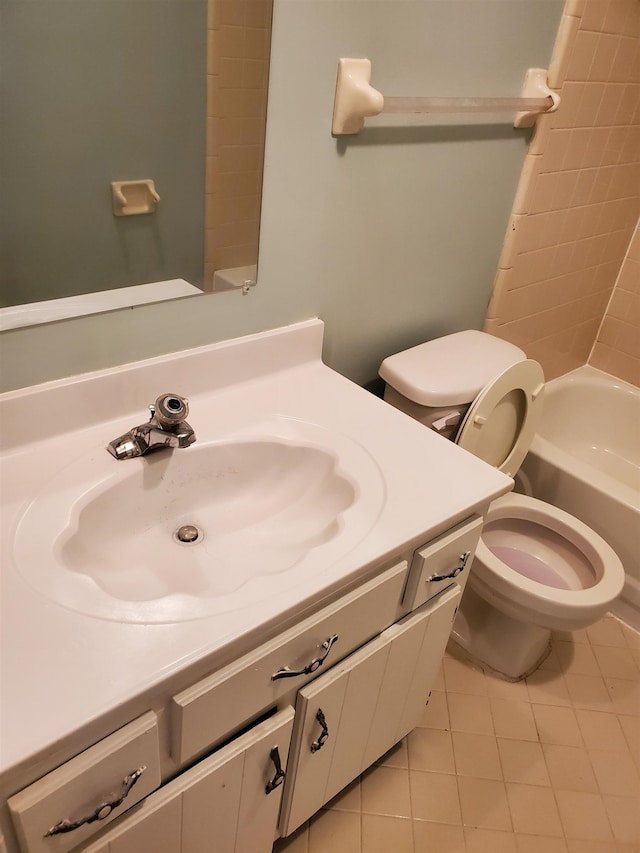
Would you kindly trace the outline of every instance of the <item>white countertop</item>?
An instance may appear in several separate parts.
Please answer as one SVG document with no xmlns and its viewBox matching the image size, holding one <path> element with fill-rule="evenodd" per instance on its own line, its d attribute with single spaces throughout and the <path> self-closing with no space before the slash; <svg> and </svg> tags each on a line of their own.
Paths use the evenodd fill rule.
<svg viewBox="0 0 640 853">
<path fill-rule="evenodd" d="M 195 661 L 235 645 L 242 654 L 242 638 L 259 625 L 276 621 L 289 611 L 353 580 L 359 572 L 404 545 L 457 522 L 512 487 L 511 480 L 324 366 L 321 361 L 322 322 L 310 321 L 287 328 L 7 394 L 0 396 L 0 415 L 3 431 L 0 482 L 2 497 L 0 664 L 1 690 L 0 769 L 7 770 Z M 145 419 L 146 405 L 167 390 L 189 397 L 191 422 L 200 445 L 238 435 L 274 418 L 300 419 L 334 432 L 357 444 L 376 461 L 384 484 L 384 498 L 376 521 L 367 535 L 346 553 L 330 560 L 319 572 L 297 573 L 295 567 L 272 577 L 270 594 L 258 603 L 201 618 L 161 624 L 133 624 L 89 616 L 67 609 L 41 594 L 20 574 L 14 555 L 14 532 L 27 507 L 49 481 L 61 482 L 60 471 L 92 457 L 111 440 Z M 145 466 L 146 459 L 113 461 L 104 449 L 105 462 L 114 466 Z M 60 489 L 59 500 L 65 502 L 64 489 Z"/>
</svg>

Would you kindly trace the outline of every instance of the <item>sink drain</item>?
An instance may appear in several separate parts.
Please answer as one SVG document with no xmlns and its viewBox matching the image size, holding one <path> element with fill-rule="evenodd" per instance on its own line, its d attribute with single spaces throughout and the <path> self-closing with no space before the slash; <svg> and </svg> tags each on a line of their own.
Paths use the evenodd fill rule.
<svg viewBox="0 0 640 853">
<path fill-rule="evenodd" d="M 203 531 L 195 525 L 188 524 L 182 526 L 174 533 L 173 537 L 178 544 L 189 545 L 194 545 L 199 543 L 204 537 Z"/>
</svg>

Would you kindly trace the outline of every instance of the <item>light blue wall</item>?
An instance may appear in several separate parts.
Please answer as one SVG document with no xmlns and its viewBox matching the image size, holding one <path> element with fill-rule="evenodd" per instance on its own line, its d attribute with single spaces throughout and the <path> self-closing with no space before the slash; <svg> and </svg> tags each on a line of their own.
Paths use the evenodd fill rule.
<svg viewBox="0 0 640 853">
<path fill-rule="evenodd" d="M 526 147 L 525 133 L 505 124 L 373 127 L 351 141 L 333 139 L 330 130 L 337 61 L 340 56 L 368 56 L 373 61 L 373 84 L 387 95 L 519 95 L 526 67 L 548 65 L 562 7 L 562 0 L 275 0 L 260 258 L 259 285 L 247 296 L 226 292 L 3 334 L 3 387 L 16 387 L 320 316 L 326 323 L 326 362 L 362 384 L 374 377 L 381 357 L 413 343 L 483 322 L 504 233 Z"/>
</svg>

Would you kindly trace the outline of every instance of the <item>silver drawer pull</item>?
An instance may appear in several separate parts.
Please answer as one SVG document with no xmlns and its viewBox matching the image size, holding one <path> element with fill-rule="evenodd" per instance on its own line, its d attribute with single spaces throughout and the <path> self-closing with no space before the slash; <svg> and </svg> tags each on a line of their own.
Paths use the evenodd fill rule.
<svg viewBox="0 0 640 853">
<path fill-rule="evenodd" d="M 283 783 L 286 777 L 286 773 L 282 769 L 278 747 L 276 746 L 270 751 L 270 757 L 274 764 L 276 772 L 273 778 L 269 781 L 265 787 L 265 793 L 268 794 Z"/>
<path fill-rule="evenodd" d="M 324 745 L 329 736 L 329 731 L 323 711 L 319 708 L 316 715 L 316 719 L 320 725 L 322 730 L 320 735 L 316 740 L 312 742 L 310 749 L 312 753 L 314 753 L 321 749 Z"/>
<path fill-rule="evenodd" d="M 457 577 L 466 567 L 468 561 L 471 555 L 471 551 L 468 551 L 460 555 L 458 565 L 449 573 L 442 575 L 435 574 L 427 578 L 427 582 L 437 582 Z"/>
<path fill-rule="evenodd" d="M 271 680 L 275 680 L 306 675 L 313 673 L 324 663 L 332 647 L 339 639 L 338 635 L 333 635 L 323 642 L 321 648 L 325 650 L 322 655 L 314 659 L 301 670 L 292 670 L 288 667 L 284 667 L 271 676 Z"/>
<path fill-rule="evenodd" d="M 105 819 L 112 813 L 114 809 L 120 806 L 138 780 L 146 769 L 146 766 L 141 766 L 123 778 L 120 794 L 116 799 L 104 802 L 97 806 L 92 813 L 81 819 L 74 821 L 65 818 L 53 826 L 44 834 L 44 838 L 63 833 L 70 832 L 86 824 Z"/>
</svg>

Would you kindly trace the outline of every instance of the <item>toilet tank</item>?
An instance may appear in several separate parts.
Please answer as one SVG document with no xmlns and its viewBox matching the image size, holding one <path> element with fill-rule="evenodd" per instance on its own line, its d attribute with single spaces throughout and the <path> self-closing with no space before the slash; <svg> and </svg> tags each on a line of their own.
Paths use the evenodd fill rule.
<svg viewBox="0 0 640 853">
<path fill-rule="evenodd" d="M 447 438 L 453 439 L 470 405 L 487 384 L 513 364 L 526 359 L 525 353 L 513 344 L 478 330 L 466 330 L 429 341 L 388 357 L 382 363 L 379 374 L 386 384 L 384 400 Z"/>
</svg>

